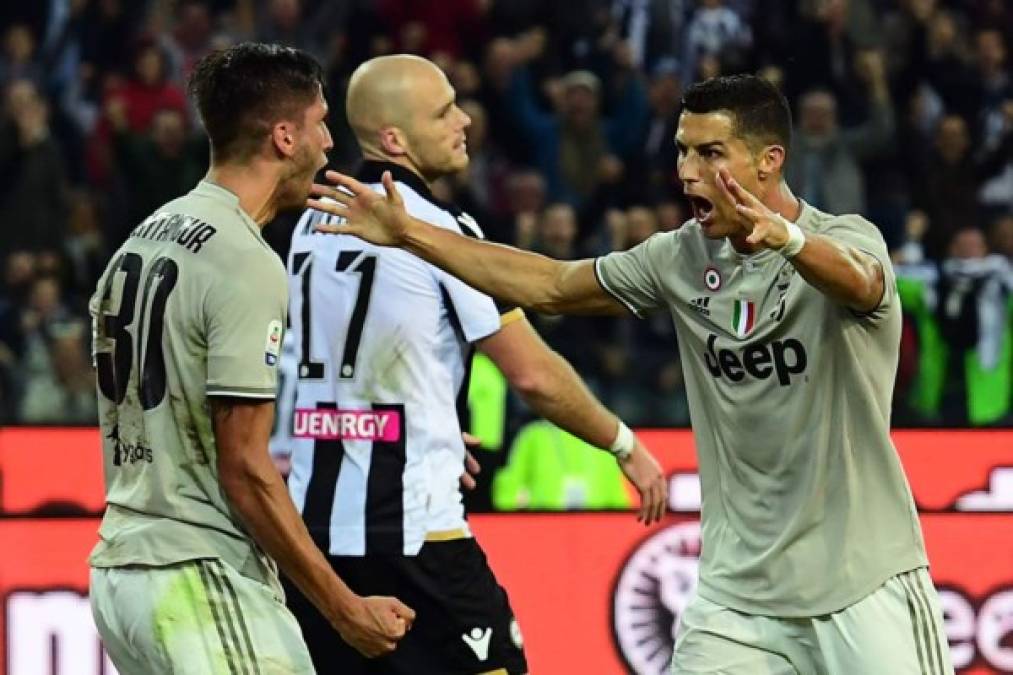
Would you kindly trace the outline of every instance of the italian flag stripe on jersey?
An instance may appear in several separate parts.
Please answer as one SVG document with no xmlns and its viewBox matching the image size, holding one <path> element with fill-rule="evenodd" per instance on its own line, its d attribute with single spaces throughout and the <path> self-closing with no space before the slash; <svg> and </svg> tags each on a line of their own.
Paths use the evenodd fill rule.
<svg viewBox="0 0 1013 675">
<path fill-rule="evenodd" d="M 753 329 L 755 322 L 755 305 L 753 301 L 736 300 L 733 314 L 732 327 L 738 337 L 743 337 L 749 334 Z"/>
</svg>

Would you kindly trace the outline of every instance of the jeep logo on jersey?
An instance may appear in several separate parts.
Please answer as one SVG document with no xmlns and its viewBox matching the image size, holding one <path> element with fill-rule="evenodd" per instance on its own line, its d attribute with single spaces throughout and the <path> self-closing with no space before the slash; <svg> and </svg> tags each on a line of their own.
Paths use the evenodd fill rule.
<svg viewBox="0 0 1013 675">
<path fill-rule="evenodd" d="M 792 375 L 804 372 L 807 366 L 807 356 L 804 346 L 796 339 L 776 340 L 768 344 L 762 343 L 752 343 L 742 348 L 740 353 L 727 349 L 716 350 L 717 335 L 711 334 L 707 341 L 707 351 L 704 355 L 707 368 L 716 379 L 723 375 L 733 382 L 740 382 L 748 375 L 758 379 L 766 379 L 776 372 L 779 384 L 783 386 L 790 384 Z"/>
</svg>

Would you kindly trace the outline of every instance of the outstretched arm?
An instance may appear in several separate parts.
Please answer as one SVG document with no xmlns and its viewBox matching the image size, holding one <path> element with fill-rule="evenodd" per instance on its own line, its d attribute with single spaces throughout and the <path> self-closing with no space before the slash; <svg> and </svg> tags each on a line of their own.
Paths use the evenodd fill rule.
<svg viewBox="0 0 1013 675">
<path fill-rule="evenodd" d="M 309 199 L 308 206 L 344 218 L 344 223 L 337 225 L 318 225 L 319 231 L 354 235 L 378 245 L 400 247 L 443 269 L 477 289 L 511 304 L 527 307 L 546 314 L 624 314 L 626 310 L 600 286 L 595 275 L 593 260 L 561 261 L 504 245 L 476 240 L 430 224 L 409 215 L 389 173 L 385 172 L 382 178 L 386 196 L 375 192 L 355 179 L 330 170 L 326 176 L 335 186 L 313 185 L 313 194 L 328 199 Z"/>
</svg>

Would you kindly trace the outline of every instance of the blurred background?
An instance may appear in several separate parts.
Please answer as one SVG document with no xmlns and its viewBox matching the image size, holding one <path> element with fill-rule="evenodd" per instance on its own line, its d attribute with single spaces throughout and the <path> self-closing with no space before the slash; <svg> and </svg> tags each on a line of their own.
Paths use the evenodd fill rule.
<svg viewBox="0 0 1013 675">
<path fill-rule="evenodd" d="M 701 78 L 736 72 L 757 72 L 784 90 L 793 108 L 796 129 L 787 178 L 797 194 L 822 210 L 862 213 L 880 227 L 893 253 L 904 311 L 904 328 L 894 404 L 895 427 L 1010 427 L 1013 374 L 1013 81 L 1009 75 L 1013 4 L 1000 0 L 408 0 L 37 0 L 2 4 L 0 66 L 0 424 L 90 425 L 96 422 L 85 304 L 105 263 L 133 226 L 162 203 L 190 189 L 206 170 L 209 149 L 183 89 L 195 62 L 211 50 L 241 40 L 275 41 L 310 51 L 325 65 L 333 136 L 332 167 L 354 172 L 358 150 L 344 117 L 343 98 L 349 74 L 364 59 L 389 52 L 413 52 L 431 58 L 445 70 L 470 118 L 468 171 L 436 185 L 434 192 L 471 212 L 490 238 L 562 258 L 593 256 L 634 246 L 656 232 L 677 229 L 689 215 L 676 178 L 673 139 L 682 89 Z M 689 422 L 675 338 L 669 317 L 600 319 L 529 315 L 546 341 L 572 362 L 598 395 L 631 425 L 676 428 Z M 531 417 L 490 364 L 478 362 L 471 394 L 471 427 L 496 454 L 495 464 L 550 444 L 564 457 L 575 441 Z M 296 214 L 284 214 L 264 234 L 283 257 Z M 505 509 L 521 499 L 508 471 L 496 498 Z"/>
</svg>

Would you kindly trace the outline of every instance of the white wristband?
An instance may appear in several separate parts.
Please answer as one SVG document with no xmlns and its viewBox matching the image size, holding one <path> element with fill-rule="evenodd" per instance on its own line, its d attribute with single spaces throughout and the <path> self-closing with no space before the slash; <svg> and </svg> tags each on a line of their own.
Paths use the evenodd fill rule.
<svg viewBox="0 0 1013 675">
<path fill-rule="evenodd" d="M 790 221 L 786 221 L 786 225 L 788 232 L 788 241 L 777 251 L 788 260 L 794 257 L 801 251 L 805 243 L 805 236 L 801 228 L 795 223 Z"/>
<path fill-rule="evenodd" d="M 632 453 L 636 444 L 635 436 L 628 426 L 619 419 L 617 435 L 609 450 L 618 460 L 626 460 Z"/>
</svg>

